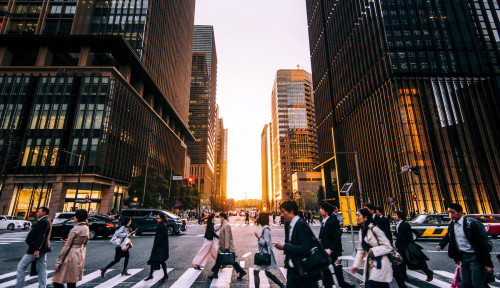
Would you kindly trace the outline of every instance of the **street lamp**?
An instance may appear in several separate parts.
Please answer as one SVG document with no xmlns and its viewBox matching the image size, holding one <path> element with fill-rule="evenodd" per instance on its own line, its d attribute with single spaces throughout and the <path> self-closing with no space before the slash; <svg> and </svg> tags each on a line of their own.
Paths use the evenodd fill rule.
<svg viewBox="0 0 500 288">
<path fill-rule="evenodd" d="M 77 185 L 75 194 L 74 203 L 72 209 L 74 212 L 76 209 L 76 205 L 79 189 L 81 178 L 82 173 L 83 171 L 85 159 L 85 156 L 83 155 L 73 153 L 69 151 L 63 150 L 64 153 L 67 153 L 76 157 L 78 157 L 80 166 L 80 168 Z"/>
</svg>

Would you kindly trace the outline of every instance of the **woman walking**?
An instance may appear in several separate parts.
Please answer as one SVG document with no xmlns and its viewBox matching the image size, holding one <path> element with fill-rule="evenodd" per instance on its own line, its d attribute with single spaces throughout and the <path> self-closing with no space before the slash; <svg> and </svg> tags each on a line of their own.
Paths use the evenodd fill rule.
<svg viewBox="0 0 500 288">
<path fill-rule="evenodd" d="M 149 276 L 143 280 L 147 281 L 153 279 L 153 272 L 160 269 L 160 264 L 164 274 L 164 277 L 159 282 L 165 282 L 168 278 L 166 266 L 166 262 L 169 257 L 169 252 L 168 233 L 167 224 L 168 220 L 166 214 L 160 212 L 157 217 L 157 221 L 159 224 L 157 225 L 155 237 L 151 254 L 150 258 L 147 263 L 147 264 L 151 266 Z"/>
<path fill-rule="evenodd" d="M 123 272 L 122 270 L 122 275 L 126 275 L 126 276 L 130 275 L 127 270 L 128 263 L 129 259 L 129 250 L 132 246 L 130 238 L 132 234 L 130 227 L 131 223 L 131 219 L 127 217 L 120 218 L 121 227 L 116 231 L 111 239 L 112 243 L 116 245 L 115 250 L 115 256 L 113 261 L 109 263 L 106 267 L 100 269 L 101 271 L 101 276 L 104 278 L 107 270 L 114 265 L 119 262 L 121 258 L 125 258 Z"/>
<path fill-rule="evenodd" d="M 83 277 L 83 273 L 85 261 L 85 256 L 86 250 L 85 245 L 88 243 L 89 231 L 87 220 L 88 214 L 86 210 L 80 209 L 75 212 L 74 220 L 76 224 L 70 231 L 64 246 L 58 257 L 54 268 L 56 272 L 53 277 L 53 284 L 55 288 L 63 288 L 65 283 L 67 283 L 67 287 L 70 288 L 76 287 L 76 282 L 80 281 Z"/>
<path fill-rule="evenodd" d="M 201 266 L 205 266 L 209 255 L 215 263 L 217 255 L 218 249 L 218 240 L 219 236 L 216 233 L 214 225 L 214 220 L 215 214 L 210 214 L 207 219 L 207 223 L 204 237 L 205 238 L 203 244 L 201 248 L 193 260 L 192 264 L 197 270 L 201 270 Z"/>
<path fill-rule="evenodd" d="M 281 288 L 285 287 L 276 276 L 272 274 L 270 270 L 279 268 L 276 261 L 273 251 L 272 246 L 271 233 L 269 225 L 269 214 L 264 212 L 260 213 L 257 221 L 259 225 L 263 226 L 263 227 L 260 233 L 254 232 L 258 240 L 258 246 L 259 252 L 262 251 L 271 255 L 271 261 L 270 265 L 266 266 L 262 265 L 255 265 L 254 272 L 255 287 L 259 288 L 260 282 L 259 271 L 265 271 L 266 276 L 277 284 Z"/>
<path fill-rule="evenodd" d="M 351 271 L 354 274 L 361 265 L 365 256 L 368 256 L 364 266 L 364 280 L 366 287 L 373 288 L 390 288 L 389 284 L 393 278 L 392 264 L 386 255 L 392 251 L 392 246 L 382 230 L 373 224 L 373 219 L 369 210 L 365 208 L 359 210 L 356 214 L 357 223 L 361 226 L 361 233 L 359 233 L 359 244 L 356 257 Z"/>
</svg>

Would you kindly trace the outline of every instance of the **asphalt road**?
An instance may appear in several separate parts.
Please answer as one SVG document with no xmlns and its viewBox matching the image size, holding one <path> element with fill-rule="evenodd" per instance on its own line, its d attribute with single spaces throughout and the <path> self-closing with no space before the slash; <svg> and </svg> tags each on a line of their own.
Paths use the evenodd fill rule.
<svg viewBox="0 0 500 288">
<path fill-rule="evenodd" d="M 77 287 L 212 287 L 253 287 L 253 276 L 249 273 L 240 281 L 236 280 L 237 274 L 229 268 L 220 273 L 218 280 L 211 280 L 207 278 L 210 273 L 209 269 L 213 266 L 213 261 L 209 258 L 206 268 L 199 272 L 192 268 L 191 262 L 201 246 L 203 241 L 204 227 L 193 221 L 188 224 L 187 231 L 181 234 L 169 237 L 170 249 L 170 258 L 167 263 L 169 270 L 169 279 L 165 284 L 157 283 L 161 276 L 161 271 L 156 271 L 154 279 L 148 282 L 140 282 L 148 275 L 149 267 L 146 263 L 150 255 L 154 235 L 146 233 L 132 239 L 134 246 L 130 251 L 131 255 L 128 269 L 132 276 L 119 276 L 123 266 L 123 260 L 117 264 L 106 274 L 106 278 L 101 278 L 98 270 L 114 258 L 114 246 L 106 239 L 99 238 L 89 242 L 87 247 L 84 283 L 79 283 Z M 23 231 L 0 231 L 0 287 L 10 287 L 15 285 L 15 274 L 17 263 L 26 251 L 27 246 L 24 242 L 27 232 Z M 453 261 L 448 258 L 446 251 L 436 252 L 437 240 L 425 240 L 418 242 L 425 250 L 430 259 L 429 266 L 435 273 L 435 280 L 430 283 L 425 283 L 425 275 L 419 271 L 410 271 L 409 287 L 448 287 L 455 268 Z M 252 272 L 253 266 L 253 255 L 257 250 L 257 242 L 253 233 L 261 230 L 256 224 L 245 225 L 243 217 L 230 217 L 230 222 L 232 226 L 237 259 L 247 272 Z M 51 241 L 52 252 L 48 254 L 48 268 L 52 270 L 57 256 L 63 245 L 61 241 Z M 344 275 L 349 282 L 357 284 L 361 283 L 361 274 L 351 275 L 348 268 L 353 262 L 349 260 L 343 260 L 345 270 Z M 346 232 L 343 236 L 344 257 L 352 256 L 352 236 Z M 284 227 L 279 226 L 271 226 L 273 241 L 284 240 Z M 261 279 L 261 287 L 279 287 L 262 274 Z M 279 266 L 283 268 L 284 258 L 282 251 L 274 250 Z M 493 239 L 495 253 L 500 252 L 500 240 Z M 285 278 L 281 269 L 273 272 L 284 282 Z M 317 236 L 319 232 L 319 222 L 311 227 Z M 27 287 L 35 283 L 37 279 L 31 279 L 26 282 Z M 497 272 L 500 268 L 494 258 Z M 500 283 L 496 283 L 491 287 L 500 287 Z M 52 277 L 53 273 L 49 273 L 49 283 Z M 393 281 L 390 287 L 397 287 Z M 356 242 L 359 234 L 355 233 Z"/>
</svg>

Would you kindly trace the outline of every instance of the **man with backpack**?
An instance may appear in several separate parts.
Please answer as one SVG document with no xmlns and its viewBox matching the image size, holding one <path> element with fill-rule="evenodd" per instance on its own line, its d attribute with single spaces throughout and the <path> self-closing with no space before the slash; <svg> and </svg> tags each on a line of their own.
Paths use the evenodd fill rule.
<svg viewBox="0 0 500 288">
<path fill-rule="evenodd" d="M 493 264 L 490 256 L 491 244 L 488 240 L 487 234 L 483 224 L 475 219 L 469 218 L 465 218 L 462 206 L 458 204 L 451 204 L 447 210 L 452 220 L 448 227 L 448 232 L 437 247 L 438 252 L 449 244 L 448 254 L 456 263 L 461 262 L 462 287 L 471 288 L 485 288 L 487 273 L 493 273 Z"/>
</svg>

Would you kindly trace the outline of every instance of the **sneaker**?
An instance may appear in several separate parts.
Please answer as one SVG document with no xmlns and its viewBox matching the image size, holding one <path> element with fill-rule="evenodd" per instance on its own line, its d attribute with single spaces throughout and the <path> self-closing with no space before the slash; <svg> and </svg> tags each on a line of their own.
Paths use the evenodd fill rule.
<svg viewBox="0 0 500 288">
<path fill-rule="evenodd" d="M 243 272 L 240 272 L 238 277 L 237 278 L 238 280 L 242 280 L 242 279 L 247 273 L 245 271 L 241 271 Z"/>
<path fill-rule="evenodd" d="M 208 279 L 218 279 L 218 275 L 216 274 L 212 274 L 208 276 Z"/>
</svg>

